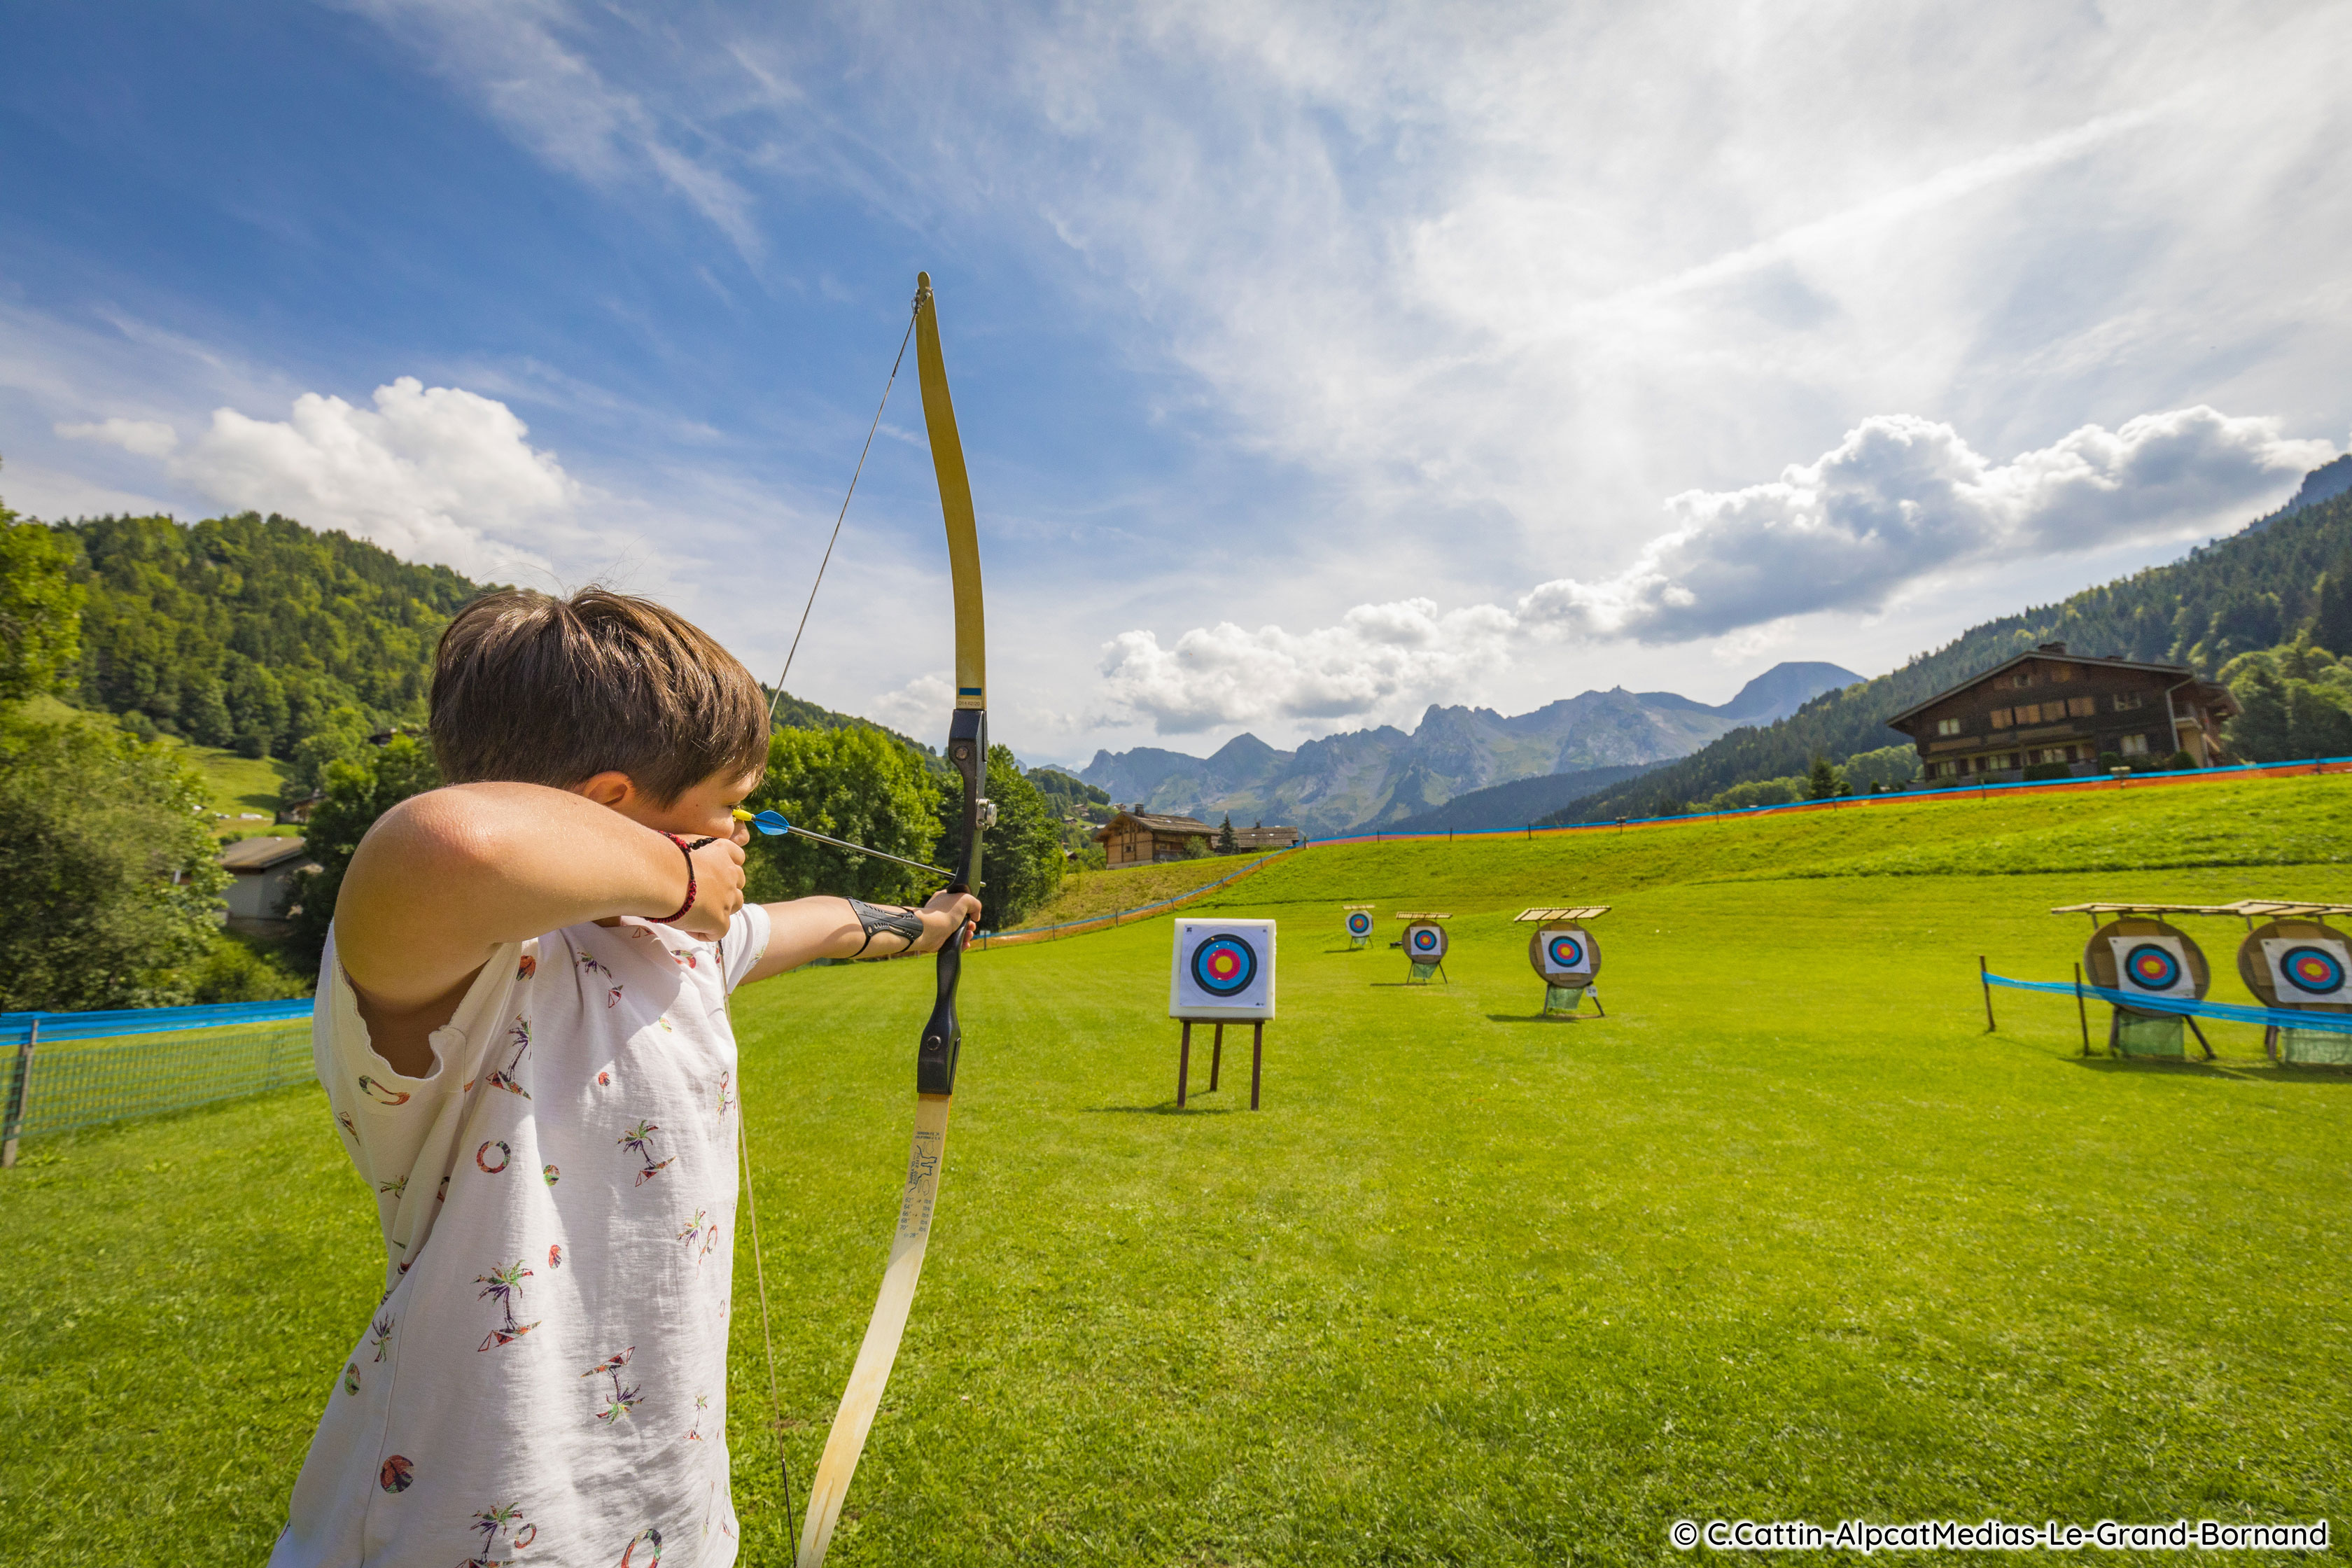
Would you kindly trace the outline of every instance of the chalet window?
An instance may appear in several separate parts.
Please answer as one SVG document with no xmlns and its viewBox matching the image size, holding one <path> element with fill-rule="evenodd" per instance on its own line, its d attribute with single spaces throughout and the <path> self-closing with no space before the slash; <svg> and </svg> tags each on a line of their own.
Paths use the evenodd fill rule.
<svg viewBox="0 0 2352 1568">
<path fill-rule="evenodd" d="M 2089 717 L 2095 713 L 2095 700 L 2091 697 L 2075 697 L 2066 700 L 2066 712 L 2071 717 Z"/>
<path fill-rule="evenodd" d="M 1962 732 L 1962 721 L 1958 718 L 1948 718 L 1937 720 L 1936 733 L 1939 736 L 1952 736 Z"/>
<path fill-rule="evenodd" d="M 2011 675 L 2010 683 L 2013 688 L 2022 689 L 2030 686 L 2032 682 L 2032 676 L 2030 670 L 2021 669 Z"/>
<path fill-rule="evenodd" d="M 2049 678 L 2054 682 L 2065 682 L 2074 679 L 2075 670 L 2074 666 L 2062 664 L 2053 667 Z"/>
<path fill-rule="evenodd" d="M 2040 722 L 2042 711 L 2040 705 L 2021 705 L 2015 709 L 2016 721 L 2019 725 L 2031 725 Z"/>
<path fill-rule="evenodd" d="M 2119 712 L 2136 710 L 2143 705 L 2144 694 L 2137 692 L 2124 692 L 2116 694 L 2113 700 L 2113 710 Z"/>
<path fill-rule="evenodd" d="M 2122 737 L 2118 748 L 2119 754 L 2125 756 L 2144 756 L 2149 752 L 2148 737 L 2144 734 L 2134 734 Z"/>
<path fill-rule="evenodd" d="M 1985 770 L 1992 772 L 2003 772 L 2014 770 L 2017 765 L 2017 755 L 2012 753 L 1999 753 L 1985 759 Z"/>
<path fill-rule="evenodd" d="M 2072 748 L 2063 746 L 2042 748 L 2036 754 L 2037 762 L 2042 763 L 2061 763 L 2072 761 Z"/>
<path fill-rule="evenodd" d="M 2001 729 L 2011 727 L 2013 717 L 2013 710 L 2005 708 L 1992 710 L 1990 717 L 1991 728 Z"/>
</svg>

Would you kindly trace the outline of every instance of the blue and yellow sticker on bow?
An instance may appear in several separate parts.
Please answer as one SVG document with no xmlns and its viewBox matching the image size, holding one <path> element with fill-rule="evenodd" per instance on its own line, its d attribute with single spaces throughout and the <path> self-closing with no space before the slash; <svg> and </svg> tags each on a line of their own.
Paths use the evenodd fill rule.
<svg viewBox="0 0 2352 1568">
<path fill-rule="evenodd" d="M 1266 1020 L 1275 1016 L 1276 921 L 1269 920 L 1179 921 L 1174 931 L 1170 1017 L 1209 1021 Z"/>
</svg>

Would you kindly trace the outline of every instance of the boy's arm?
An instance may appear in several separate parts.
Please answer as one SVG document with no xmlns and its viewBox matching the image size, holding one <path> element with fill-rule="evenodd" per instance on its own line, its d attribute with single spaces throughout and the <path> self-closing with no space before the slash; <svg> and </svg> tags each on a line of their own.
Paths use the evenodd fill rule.
<svg viewBox="0 0 2352 1568">
<path fill-rule="evenodd" d="M 687 860 L 672 839 L 577 793 L 534 784 L 499 782 L 448 786 L 402 801 L 373 826 L 354 854 L 340 890 L 334 918 L 339 960 L 355 985 L 375 1049 L 396 1072 L 419 1078 L 431 1070 L 430 1032 L 446 1023 L 472 979 L 497 947 L 570 925 L 623 915 L 664 918 L 686 900 Z M 694 853 L 695 905 L 677 924 L 698 934 L 719 936 L 741 904 L 742 851 L 728 836 Z"/>
<path fill-rule="evenodd" d="M 982 910 L 980 900 L 971 894 L 942 892 L 917 910 L 895 905 L 872 905 L 835 896 L 817 896 L 764 906 L 771 926 L 766 952 L 745 977 L 745 983 L 766 979 L 822 957 L 842 958 L 934 952 L 959 926 L 969 927 Z"/>
</svg>

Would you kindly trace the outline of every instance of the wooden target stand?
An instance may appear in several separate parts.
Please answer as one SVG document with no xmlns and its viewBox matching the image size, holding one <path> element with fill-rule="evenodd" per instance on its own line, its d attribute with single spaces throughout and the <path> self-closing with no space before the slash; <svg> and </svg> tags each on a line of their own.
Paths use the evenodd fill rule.
<svg viewBox="0 0 2352 1568">
<path fill-rule="evenodd" d="M 1595 1018 L 1607 1017 L 1596 987 L 1601 961 L 1599 942 L 1581 922 L 1609 912 L 1611 906 L 1561 906 L 1525 910 L 1514 918 L 1516 923 L 1529 923 L 1538 927 L 1530 936 L 1528 951 L 1529 964 L 1547 989 L 1540 1019 L 1573 1022 L 1581 1017 L 1580 1004 L 1587 993 L 1592 997 Z M 1570 937 L 1584 952 L 1588 961 L 1580 984 L 1560 973 L 1549 961 L 1553 938 Z"/>
<path fill-rule="evenodd" d="M 2102 903 L 2063 907 L 2052 912 L 2088 915 L 2094 926 L 2077 966 L 2077 978 L 2106 990 L 2125 989 L 2112 942 L 2137 937 L 2161 937 L 2179 942 L 2194 1000 L 2203 1000 L 2210 987 L 2210 968 L 2200 946 L 2189 933 L 2159 918 L 2168 914 L 2202 914 L 2214 912 L 2211 906 Z M 2108 1056 L 2182 1060 L 2187 1055 L 2184 1034 L 2193 1034 L 2207 1061 L 2217 1056 L 2193 1016 L 2135 1010 L 2119 1004 L 2112 1005 L 2105 1046 Z M 2077 999 L 2085 1056 L 2092 1051 L 2087 1019 Z"/>
<path fill-rule="evenodd" d="M 1444 968 L 1444 960 L 1450 947 L 1450 942 L 1444 927 L 1436 923 L 1450 920 L 1451 913 L 1400 912 L 1394 917 L 1407 923 L 1405 932 L 1398 944 L 1406 952 L 1410 965 L 1406 985 L 1426 985 L 1433 973 L 1450 987 L 1450 977 Z M 1424 927 L 1434 936 L 1433 946 L 1417 946 L 1419 928 Z"/>
<path fill-rule="evenodd" d="M 1364 950 L 1368 945 L 1374 929 L 1373 904 L 1353 904 L 1344 906 L 1343 928 L 1348 935 L 1349 951 Z"/>
<path fill-rule="evenodd" d="M 1176 1104 L 1179 1109 L 1185 1107 L 1187 1100 L 1192 1035 L 1195 1021 L 1188 1018 L 1181 1021 L 1181 1029 Z M 1262 1078 L 1264 1020 L 1253 1020 L 1253 1054 L 1250 1110 L 1259 1110 Z M 1200 1020 L 1213 1029 L 1210 1083 L 1207 1089 L 1213 1092 L 1218 1089 L 1221 1070 L 1223 1037 L 1227 1023 Z"/>
<path fill-rule="evenodd" d="M 2352 946 L 2352 938 L 2326 923 L 2326 917 L 2352 915 L 2352 906 L 2242 900 L 2231 910 L 2243 917 L 2249 929 L 2237 952 L 2237 966 L 2242 981 L 2267 1008 L 2340 1014 L 2352 1012 L 2352 1005 L 2282 998 L 2263 951 L 2264 941 L 2316 940 Z M 2263 1044 L 2266 1056 L 2276 1064 L 2352 1066 L 2352 1037 L 2331 1031 L 2296 1029 L 2274 1025 L 2264 1027 Z M 2257 926 L 2257 917 L 2267 917 Z"/>
</svg>

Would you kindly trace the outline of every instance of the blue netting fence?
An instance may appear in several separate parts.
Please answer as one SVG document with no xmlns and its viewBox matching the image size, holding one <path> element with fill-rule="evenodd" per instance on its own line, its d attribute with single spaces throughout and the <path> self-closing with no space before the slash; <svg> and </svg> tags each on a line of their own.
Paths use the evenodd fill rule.
<svg viewBox="0 0 2352 1568">
<path fill-rule="evenodd" d="M 7 1142 L 55 1135 L 110 1121 L 166 1112 L 308 1081 L 312 1078 L 309 999 L 228 1005 L 79 1013 L 5 1013 L 0 1015 L 0 1133 Z"/>
<path fill-rule="evenodd" d="M 2273 1028 L 2352 1034 L 2352 1015 L 2311 1012 L 2152 995 L 2084 983 L 2024 981 L 1986 972 L 1979 976 L 1985 985 L 2050 994 L 2067 995 L 2099 1001 L 2142 1014 L 2163 1014 L 2252 1024 Z"/>
</svg>

